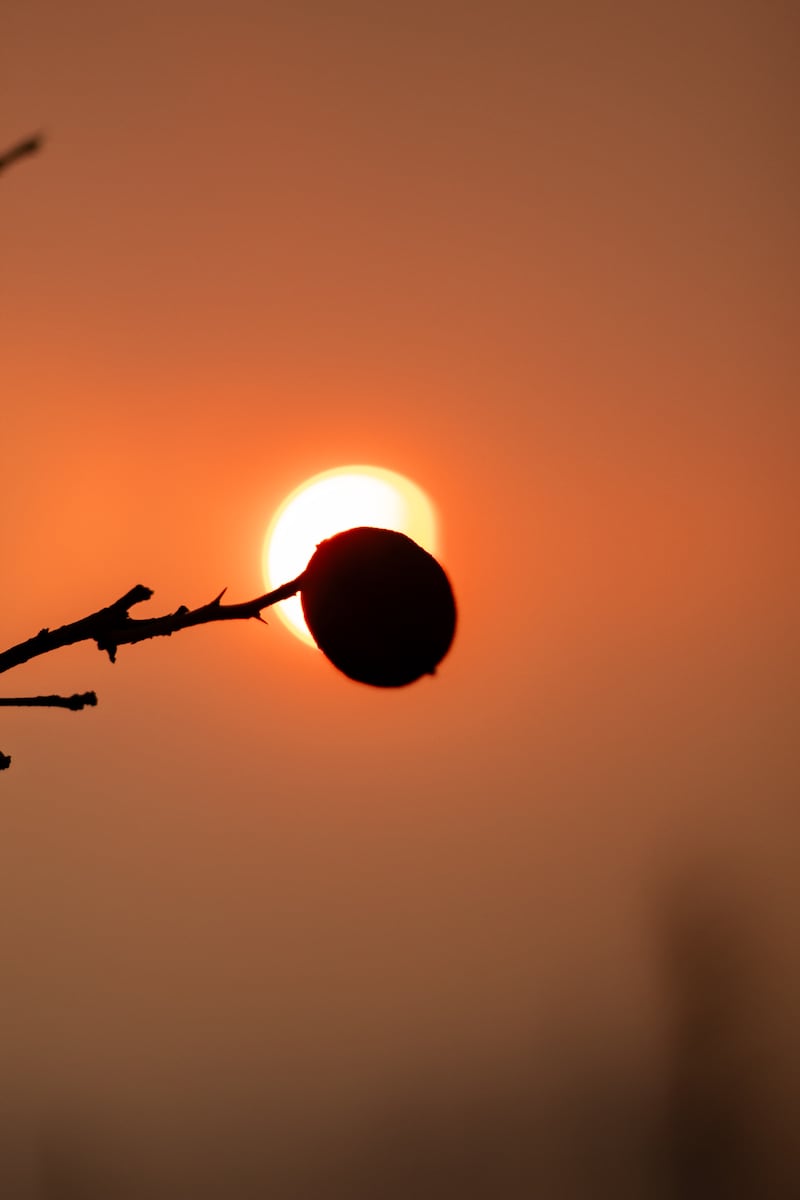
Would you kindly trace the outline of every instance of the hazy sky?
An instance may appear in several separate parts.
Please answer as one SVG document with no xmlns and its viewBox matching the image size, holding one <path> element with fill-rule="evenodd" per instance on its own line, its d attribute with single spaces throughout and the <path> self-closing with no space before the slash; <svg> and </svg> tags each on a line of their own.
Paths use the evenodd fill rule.
<svg viewBox="0 0 800 1200">
<path fill-rule="evenodd" d="M 46 147 L 0 179 L 2 647 L 106 605 L 139 581 L 155 590 L 151 614 L 261 592 L 261 539 L 280 500 L 308 475 L 350 462 L 405 472 L 434 499 L 461 620 L 455 645 L 437 678 L 388 694 L 351 683 L 275 621 L 204 628 L 121 651 L 115 666 L 84 644 L 4 675 L 2 693 L 98 691 L 99 708 L 78 713 L 3 710 L 0 748 L 14 758 L 0 788 L 0 1192 L 20 1198 L 382 1196 L 514 1200 L 517 1175 L 546 1196 L 635 1194 L 643 1167 L 630 1147 L 671 1136 L 670 1098 L 701 1095 L 709 1071 L 686 1083 L 681 990 L 701 987 L 671 943 L 675 926 L 711 930 L 711 960 L 730 934 L 743 961 L 714 996 L 712 1027 L 736 1026 L 718 1053 L 755 1108 L 751 1141 L 778 1162 L 795 1134 L 776 1112 L 799 1100 L 796 1012 L 800 998 L 797 539 L 798 18 L 793 3 L 360 2 L 5 0 L 0 17 L 0 147 L 43 129 Z"/>
</svg>

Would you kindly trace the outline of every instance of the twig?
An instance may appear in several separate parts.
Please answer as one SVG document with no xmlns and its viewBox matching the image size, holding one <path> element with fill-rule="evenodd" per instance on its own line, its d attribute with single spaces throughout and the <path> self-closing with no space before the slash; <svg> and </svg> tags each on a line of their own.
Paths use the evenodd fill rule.
<svg viewBox="0 0 800 1200">
<path fill-rule="evenodd" d="M 41 135 L 37 134 L 16 144 L 1 155 L 0 156 L 0 171 L 11 165 L 20 159 L 36 152 L 40 149 L 43 143 L 43 139 Z"/>
<path fill-rule="evenodd" d="M 0 673 L 61 647 L 87 640 L 95 641 L 99 649 L 107 653 L 111 661 L 115 661 L 118 647 L 161 636 L 169 636 L 185 628 L 220 620 L 259 619 L 263 609 L 290 597 L 300 590 L 304 578 L 301 574 L 297 579 L 251 601 L 227 605 L 221 603 L 225 590 L 209 603 L 192 611 L 182 605 L 176 612 L 153 618 L 134 619 L 129 616 L 129 608 L 153 596 L 151 589 L 138 584 L 114 603 L 84 618 L 54 630 L 44 629 L 33 637 L 0 653 Z"/>
<path fill-rule="evenodd" d="M 88 706 L 97 706 L 97 697 L 95 692 L 91 691 L 70 696 L 52 695 L 13 698 L 7 697 L 0 697 L 0 706 L 37 707 L 58 707 L 76 711 Z"/>
</svg>

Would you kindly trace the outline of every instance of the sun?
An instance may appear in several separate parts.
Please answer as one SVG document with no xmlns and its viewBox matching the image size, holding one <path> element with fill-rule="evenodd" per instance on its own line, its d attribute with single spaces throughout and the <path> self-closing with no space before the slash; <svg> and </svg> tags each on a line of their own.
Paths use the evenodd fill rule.
<svg viewBox="0 0 800 1200">
<path fill-rule="evenodd" d="M 437 524 L 433 504 L 421 488 L 399 473 L 374 466 L 356 465 L 331 469 L 308 479 L 292 492 L 279 507 L 265 535 L 262 561 L 266 588 L 270 590 L 300 575 L 320 542 L 346 529 L 367 525 L 404 532 L 431 554 L 436 552 Z M 295 635 L 310 645 L 315 645 L 304 620 L 300 598 L 296 596 L 275 606 L 279 617 Z"/>
</svg>

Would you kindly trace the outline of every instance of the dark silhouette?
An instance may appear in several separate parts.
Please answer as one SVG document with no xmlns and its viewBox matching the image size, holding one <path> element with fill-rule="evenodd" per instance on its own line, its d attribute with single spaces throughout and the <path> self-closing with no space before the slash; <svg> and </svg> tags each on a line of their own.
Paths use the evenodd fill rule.
<svg viewBox="0 0 800 1200">
<path fill-rule="evenodd" d="M 0 171 L 1 171 L 21 159 L 37 152 L 41 147 L 43 143 L 42 135 L 38 134 L 21 141 L 0 155 Z"/>
<path fill-rule="evenodd" d="M 152 590 L 139 583 L 114 603 L 74 622 L 52 630 L 45 628 L 29 639 L 0 653 L 0 673 L 64 646 L 91 640 L 114 661 L 119 647 L 178 632 L 194 626 L 223 620 L 260 619 L 262 610 L 300 592 L 311 632 L 320 648 L 339 670 L 356 680 L 378 686 L 402 686 L 432 672 L 451 646 L 455 625 L 455 603 L 447 576 L 436 560 L 403 534 L 366 527 L 342 533 L 320 544 L 303 575 L 255 599 L 237 604 L 222 604 L 225 589 L 214 600 L 194 610 L 181 606 L 174 613 L 152 618 L 131 618 L 129 609 L 153 596 Z M 68 697 L 53 695 L 0 699 L 0 705 L 61 707 L 75 711 L 98 703 L 94 691 Z M 9 768 L 11 757 L 0 752 L 0 769 Z"/>
<path fill-rule="evenodd" d="M 754 947 L 747 943 L 745 920 L 711 896 L 708 883 L 701 890 L 698 884 L 670 907 L 663 935 L 667 993 L 670 1009 L 670 1057 L 661 1113 L 659 1159 L 667 1194 L 686 1200 L 734 1200 L 753 1197 L 765 1198 L 781 1194 L 779 1182 L 769 1177 L 768 1159 L 763 1142 L 768 1116 L 762 1105 L 775 1097 L 761 1095 L 754 1041 L 759 1019 L 757 992 L 758 973 Z"/>
<path fill-rule="evenodd" d="M 30 697 L 20 697 L 14 698 L 0 697 L 0 706 L 33 707 L 60 707 L 76 711 L 88 706 L 95 706 L 97 702 L 96 692 L 86 692 L 84 693 L 77 693 L 67 697 L 53 694 Z"/>
<path fill-rule="evenodd" d="M 344 531 L 321 543 L 306 568 L 301 596 L 305 619 L 315 641 L 337 668 L 354 680 L 382 687 L 404 686 L 434 671 L 450 647 L 455 632 L 456 608 L 450 583 L 439 562 L 404 534 L 384 529 L 364 527 Z"/>
</svg>

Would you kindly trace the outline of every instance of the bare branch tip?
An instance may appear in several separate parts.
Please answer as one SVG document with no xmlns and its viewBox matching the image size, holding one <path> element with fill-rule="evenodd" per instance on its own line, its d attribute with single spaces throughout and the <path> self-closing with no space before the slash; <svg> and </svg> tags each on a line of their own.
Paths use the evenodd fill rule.
<svg viewBox="0 0 800 1200">
<path fill-rule="evenodd" d="M 38 133 L 17 143 L 9 149 L 0 154 L 0 171 L 22 158 L 36 152 L 41 148 L 44 139 L 42 133 Z"/>
<path fill-rule="evenodd" d="M 126 598 L 128 599 L 130 605 L 148 600 L 153 597 L 153 589 L 141 584 L 137 584 L 131 589 Z"/>
<path fill-rule="evenodd" d="M 64 696 L 56 694 L 18 697 L 0 697 L 0 707 L 54 707 L 77 711 L 88 705 L 93 706 L 97 704 L 97 696 L 93 691 L 69 696 Z"/>
</svg>

